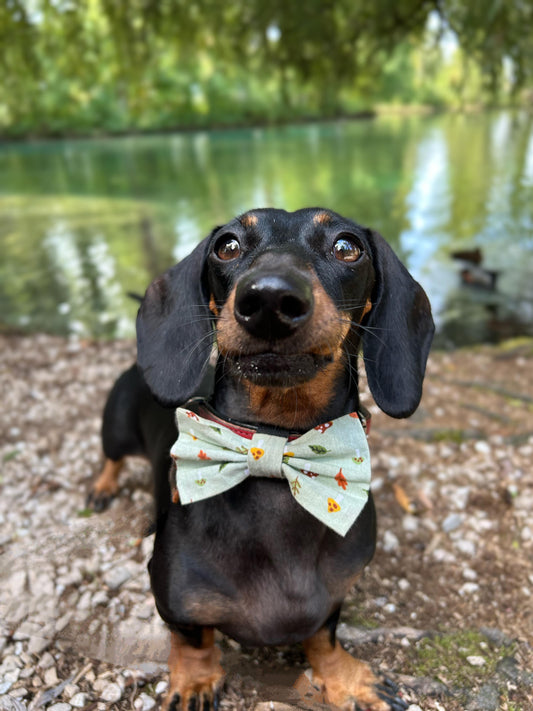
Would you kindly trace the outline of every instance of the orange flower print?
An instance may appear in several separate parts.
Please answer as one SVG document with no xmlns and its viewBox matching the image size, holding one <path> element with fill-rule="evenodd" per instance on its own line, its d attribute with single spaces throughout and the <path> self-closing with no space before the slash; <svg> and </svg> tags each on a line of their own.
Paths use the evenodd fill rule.
<svg viewBox="0 0 533 711">
<path fill-rule="evenodd" d="M 187 410 L 186 413 L 187 417 L 196 421 L 200 421 L 199 420 L 198 416 L 194 413 L 190 411 Z"/>
<path fill-rule="evenodd" d="M 261 458 L 264 454 L 264 449 L 256 447 L 254 447 L 250 449 L 250 451 L 255 461 Z"/>
<path fill-rule="evenodd" d="M 357 412 L 351 412 L 353 413 L 349 413 L 350 418 L 359 419 L 359 416 Z"/>
<path fill-rule="evenodd" d="M 346 490 L 348 483 L 345 477 L 342 472 L 342 468 L 341 468 L 338 473 L 335 477 L 335 479 L 337 482 L 338 486 L 342 487 L 343 490 Z"/>
<path fill-rule="evenodd" d="M 201 449 L 198 455 L 197 455 L 200 460 L 211 460 L 211 458 L 202 450 Z"/>
<path fill-rule="evenodd" d="M 315 427 L 314 429 L 322 434 L 333 425 L 333 421 L 329 421 L 329 422 L 321 424 L 321 425 Z"/>
<path fill-rule="evenodd" d="M 328 498 L 328 512 L 332 513 L 340 511 L 341 509 L 340 505 L 333 499 L 332 498 Z"/>
</svg>

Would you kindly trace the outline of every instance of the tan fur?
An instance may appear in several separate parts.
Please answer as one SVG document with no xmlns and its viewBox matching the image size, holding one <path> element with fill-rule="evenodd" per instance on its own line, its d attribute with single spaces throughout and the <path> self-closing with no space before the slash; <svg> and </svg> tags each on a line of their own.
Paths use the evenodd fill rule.
<svg viewBox="0 0 533 711">
<path fill-rule="evenodd" d="M 371 711 L 389 711 L 389 705 L 378 697 L 374 689 L 377 680 L 367 664 L 354 658 L 342 648 L 337 640 L 332 648 L 328 629 L 323 628 L 316 634 L 304 643 L 304 649 L 313 670 L 313 684 L 319 687 L 324 691 L 327 702 L 347 711 L 353 709 L 355 701 L 362 707 Z"/>
<path fill-rule="evenodd" d="M 209 306 L 209 310 L 216 316 L 218 316 L 219 312 L 215 299 L 213 295 L 210 296 Z"/>
<path fill-rule="evenodd" d="M 187 709 L 189 701 L 194 694 L 212 696 L 225 675 L 220 663 L 221 651 L 214 643 L 214 630 L 210 628 L 203 628 L 202 648 L 198 649 L 187 645 L 178 633 L 171 631 L 171 648 L 168 660 L 170 674 L 169 689 L 162 706 L 163 711 L 169 710 L 173 698 L 177 693 L 181 698 L 181 704 L 180 708 Z"/>
<path fill-rule="evenodd" d="M 313 218 L 313 222 L 315 225 L 322 224 L 327 224 L 331 222 L 331 217 L 328 213 L 324 212 L 318 212 Z"/>
<path fill-rule="evenodd" d="M 124 465 L 124 459 L 114 461 L 110 459 L 106 459 L 102 470 L 92 488 L 93 497 L 94 496 L 106 495 L 111 497 L 117 494 L 119 489 L 118 482 L 120 472 Z"/>
<path fill-rule="evenodd" d="M 252 227 L 258 224 L 258 217 L 252 213 L 248 213 L 250 214 L 246 214 L 240 218 L 240 221 L 243 227 Z"/>
</svg>

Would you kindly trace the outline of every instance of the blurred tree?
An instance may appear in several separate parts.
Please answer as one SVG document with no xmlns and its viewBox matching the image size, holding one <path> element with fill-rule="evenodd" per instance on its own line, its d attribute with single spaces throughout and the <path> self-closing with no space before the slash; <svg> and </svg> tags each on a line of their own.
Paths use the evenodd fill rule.
<svg viewBox="0 0 533 711">
<path fill-rule="evenodd" d="M 166 0 L 0 0 L 0 126 L 24 134 L 30 131 L 54 133 L 101 128 L 114 131 L 243 121 L 284 119 L 293 116 L 335 115 L 357 105 L 369 107 L 376 99 L 387 101 L 425 101 L 447 103 L 453 94 L 464 98 L 473 62 L 493 97 L 508 84 L 512 97 L 533 81 L 533 0 L 373 0 L 309 0 L 303 4 L 280 0 Z M 443 33 L 453 33 L 467 59 L 455 67 L 454 78 L 440 74 L 445 62 L 438 48 Z M 432 27 L 433 49 L 427 46 L 428 18 Z M 421 51 L 430 57 L 420 62 Z"/>
</svg>

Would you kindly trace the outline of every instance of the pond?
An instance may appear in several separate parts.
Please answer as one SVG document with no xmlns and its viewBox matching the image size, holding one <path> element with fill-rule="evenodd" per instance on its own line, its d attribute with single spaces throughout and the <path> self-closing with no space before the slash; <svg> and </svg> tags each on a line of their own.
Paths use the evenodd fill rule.
<svg viewBox="0 0 533 711">
<path fill-rule="evenodd" d="M 40 141 L 0 144 L 0 328 L 108 338 L 133 335 L 137 304 L 127 293 L 143 293 L 150 280 L 185 255 L 213 227 L 252 207 L 273 206 L 292 210 L 306 206 L 328 207 L 380 231 L 428 293 L 436 315 L 439 346 L 449 347 L 533 333 L 533 115 L 525 112 L 498 112 L 481 114 L 396 117 L 292 126 L 86 140 Z"/>
</svg>

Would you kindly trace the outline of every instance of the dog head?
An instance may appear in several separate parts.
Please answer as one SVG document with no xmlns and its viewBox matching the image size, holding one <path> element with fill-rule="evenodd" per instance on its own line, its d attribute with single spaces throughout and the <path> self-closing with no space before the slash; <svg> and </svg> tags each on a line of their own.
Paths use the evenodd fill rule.
<svg viewBox="0 0 533 711">
<path fill-rule="evenodd" d="M 369 385 L 377 405 L 390 416 L 407 417 L 416 409 L 420 400 L 426 363 L 434 329 L 429 302 L 421 286 L 411 277 L 381 235 L 329 210 L 310 208 L 291 213 L 273 209 L 253 210 L 216 229 L 195 248 L 190 255 L 153 282 L 147 290 L 137 318 L 138 363 L 152 392 L 163 404 L 180 405 L 196 393 L 204 377 L 214 341 L 229 373 L 257 387 L 287 389 L 318 380 L 322 374 L 350 367 L 354 372 L 361 341 Z"/>
</svg>

